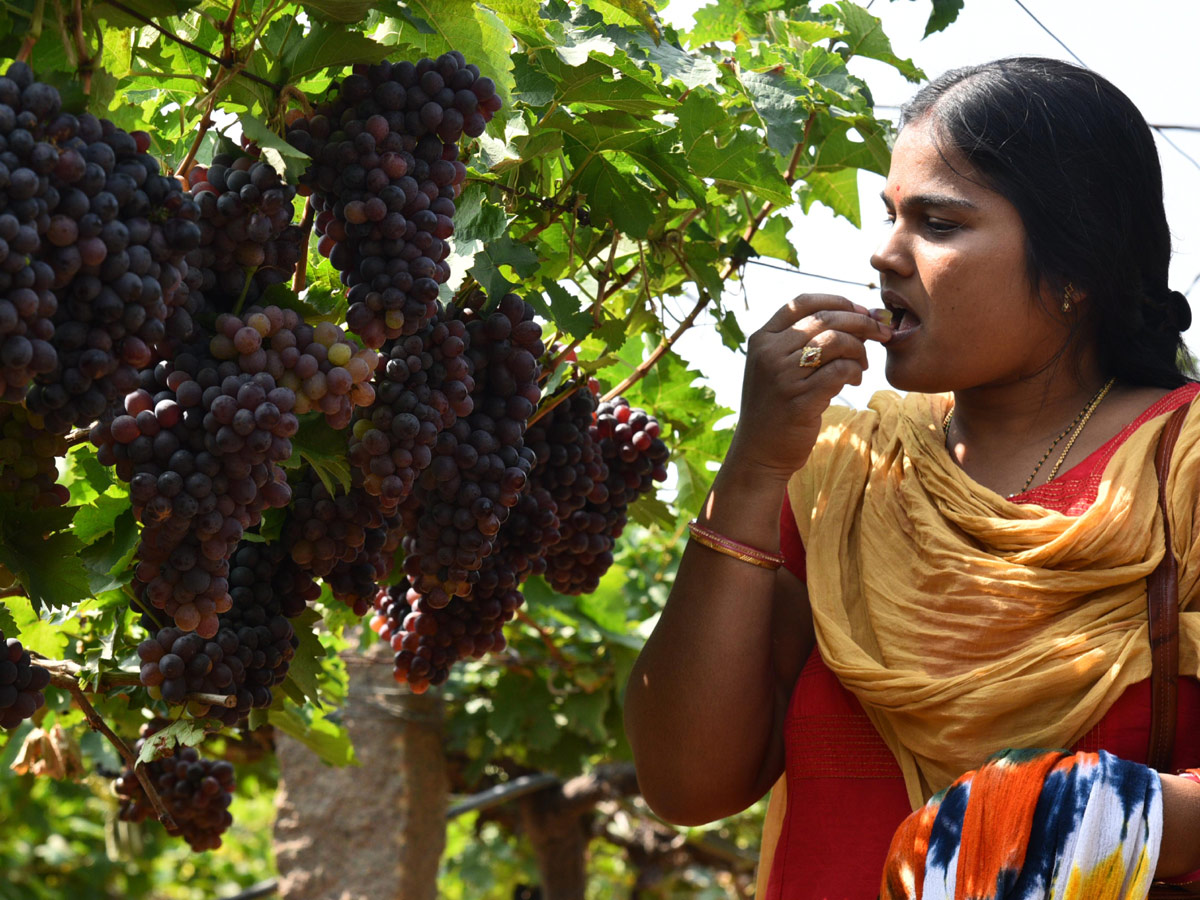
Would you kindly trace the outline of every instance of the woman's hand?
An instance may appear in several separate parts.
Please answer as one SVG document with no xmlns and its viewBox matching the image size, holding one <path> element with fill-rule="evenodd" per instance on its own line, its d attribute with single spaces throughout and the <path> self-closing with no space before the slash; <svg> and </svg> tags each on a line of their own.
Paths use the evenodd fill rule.
<svg viewBox="0 0 1200 900">
<path fill-rule="evenodd" d="M 803 294 L 786 304 L 758 331 L 749 338 L 740 418 L 727 460 L 786 479 L 805 462 L 818 436 L 822 414 L 844 386 L 861 384 L 864 370 L 868 367 L 865 340 L 888 341 L 893 329 L 871 317 L 867 309 L 837 295 Z M 820 348 L 819 366 L 800 365 L 805 347 Z"/>
</svg>

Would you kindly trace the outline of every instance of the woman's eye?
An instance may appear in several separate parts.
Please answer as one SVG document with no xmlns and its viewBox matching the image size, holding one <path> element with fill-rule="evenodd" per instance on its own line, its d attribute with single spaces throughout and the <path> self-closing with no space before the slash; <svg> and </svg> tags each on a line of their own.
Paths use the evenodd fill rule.
<svg viewBox="0 0 1200 900">
<path fill-rule="evenodd" d="M 955 231 L 962 226 L 958 223 L 937 219 L 928 219 L 925 226 L 934 233 L 943 234 Z"/>
</svg>

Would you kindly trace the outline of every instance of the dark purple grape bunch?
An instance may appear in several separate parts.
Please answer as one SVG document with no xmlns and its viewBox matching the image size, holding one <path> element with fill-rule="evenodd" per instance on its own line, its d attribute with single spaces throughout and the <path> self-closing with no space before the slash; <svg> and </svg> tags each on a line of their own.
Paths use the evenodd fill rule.
<svg viewBox="0 0 1200 900">
<path fill-rule="evenodd" d="M 39 256 L 52 220 L 50 215 L 61 199 L 56 190 L 51 194 L 50 175 L 60 165 L 57 146 L 41 139 L 49 122 L 60 114 L 61 98 L 53 87 L 35 81 L 29 66 L 20 62 L 12 64 L 0 81 L 0 400 L 20 402 L 35 375 L 50 375 L 57 364 L 57 353 L 52 343 L 58 301 L 52 290 L 56 273 Z M 74 174 L 76 153 L 64 165 Z"/>
<path fill-rule="evenodd" d="M 198 852 L 218 849 L 222 842 L 221 835 L 233 824 L 229 808 L 236 785 L 234 769 L 230 763 L 202 757 L 194 747 L 184 747 L 172 757 L 161 758 L 146 764 L 145 771 L 175 823 L 175 829 L 168 832 L 186 840 L 192 850 Z M 120 800 L 119 817 L 122 821 L 137 822 L 156 817 L 155 811 L 133 769 L 125 769 L 114 783 L 114 789 Z M 143 727 L 143 737 L 135 744 L 134 752 L 139 754 L 146 739 L 153 732 Z"/>
<path fill-rule="evenodd" d="M 56 459 L 67 454 L 66 438 L 46 431 L 40 418 L 29 413 L 23 406 L 0 402 L 0 495 L 33 508 L 61 506 L 70 498 L 67 488 L 56 483 L 57 474 Z"/>
<path fill-rule="evenodd" d="M 20 399 L 31 376 L 35 379 L 25 403 L 56 434 L 98 419 L 108 407 L 136 385 L 136 371 L 149 364 L 162 341 L 169 312 L 182 298 L 181 286 L 187 270 L 185 254 L 199 243 L 198 210 L 176 180 L 164 174 L 157 160 L 147 154 L 150 138 L 145 132 L 125 133 L 107 120 L 61 112 L 60 97 L 52 87 L 35 81 L 27 65 L 17 62 L 0 81 L 0 183 L 6 182 L 0 207 L 0 353 L 5 398 Z"/>
<path fill-rule="evenodd" d="M 610 471 L 606 484 L 609 490 L 609 501 L 615 505 L 627 506 L 638 497 L 651 491 L 655 482 L 665 481 L 667 474 L 666 465 L 669 459 L 669 450 L 660 437 L 661 427 L 656 417 L 643 410 L 631 407 L 625 398 L 619 397 L 601 402 L 597 411 L 597 421 L 591 428 L 592 437 L 598 444 Z"/>
<path fill-rule="evenodd" d="M 270 305 L 265 308 L 252 307 L 240 316 L 222 312 L 216 319 L 216 332 L 209 345 L 210 352 L 217 360 L 236 360 L 242 372 L 254 374 L 266 371 L 281 386 L 293 391 L 296 397 L 294 411 L 298 416 L 319 409 L 333 428 L 343 429 L 349 426 L 354 408 L 368 406 L 375 401 L 375 391 L 369 379 L 379 364 L 379 355 L 375 350 L 361 347 L 332 322 L 324 321 L 312 326 L 302 321 L 295 311 Z"/>
<path fill-rule="evenodd" d="M 100 421 L 90 433 L 101 463 L 115 466 L 118 477 L 129 482 L 135 512 L 143 526 L 134 584 L 144 613 L 151 607 L 165 611 L 179 628 L 211 639 L 218 631 L 217 615 L 229 609 L 228 563 L 245 530 L 259 524 L 263 509 L 285 507 L 292 495 L 280 463 L 292 455 L 291 437 L 298 429 L 293 391 L 277 386 L 269 373 L 246 374 L 232 361 L 217 362 L 202 352 L 188 351 L 141 373 L 141 387 L 126 397 L 123 414 Z"/>
<path fill-rule="evenodd" d="M 256 305 L 267 287 L 290 281 L 305 250 L 303 229 L 294 224 L 296 188 L 285 183 L 273 167 L 248 155 L 236 158 L 229 154 L 215 155 L 210 166 L 193 166 L 186 175 L 191 195 L 199 209 L 200 246 L 189 255 L 190 318 L 200 315 L 210 317 L 243 306 Z M 187 325 L 180 325 L 180 332 L 187 332 Z"/>
<path fill-rule="evenodd" d="M 293 487 L 293 500 L 279 540 L 297 566 L 327 582 L 336 598 L 361 615 L 365 614 L 378 588 L 378 582 L 390 574 L 393 554 L 399 543 L 399 519 L 395 512 L 385 513 L 376 499 L 357 486 L 331 493 L 310 469 Z"/>
<path fill-rule="evenodd" d="M 283 680 L 299 643 L 289 619 L 299 615 L 321 590 L 280 548 L 244 540 L 229 560 L 230 609 L 219 616 L 219 631 L 208 641 L 193 632 L 184 632 L 174 627 L 159 629 L 152 638 L 138 645 L 142 684 L 152 689 L 152 694 L 172 704 L 188 703 L 193 715 L 217 718 L 227 725 L 234 725 L 254 708 L 266 708 L 273 700 L 271 688 Z M 195 699 L 197 693 L 236 697 L 236 706 L 227 708 Z"/>
<path fill-rule="evenodd" d="M 311 118 L 300 118 L 291 123 L 287 140 L 314 159 L 302 182 L 311 193 L 320 252 L 328 257 L 349 289 L 347 323 L 371 347 L 380 348 L 386 340 L 416 333 L 436 312 L 439 284 L 446 283 L 455 204 L 467 172 L 458 158 L 458 140 L 480 135 L 501 104 L 493 82 L 455 50 L 436 58 L 356 67 L 355 72 L 335 87 Z"/>
<path fill-rule="evenodd" d="M 30 655 L 19 640 L 10 637 L 6 642 L 0 630 L 0 642 L 4 642 L 6 653 L 0 660 L 0 727 L 9 730 L 15 729 L 22 721 L 31 717 L 45 704 L 43 692 L 50 682 L 50 673 L 45 669 L 33 666 Z"/>
<path fill-rule="evenodd" d="M 655 482 L 665 480 L 669 451 L 659 436 L 660 426 L 656 418 L 644 411 L 630 406 L 623 397 L 599 403 L 596 420 L 589 428 L 587 438 L 598 450 L 609 472 L 583 506 L 561 518 L 561 541 L 548 553 L 546 579 L 556 591 L 566 594 L 581 594 L 593 592 L 613 561 L 613 549 L 628 520 L 628 506 L 638 498 L 653 491 Z"/>
<path fill-rule="evenodd" d="M 609 470 L 601 452 L 590 431 L 594 423 L 598 402 L 596 395 L 579 382 L 570 382 L 560 388 L 570 394 L 567 399 L 551 408 L 547 414 L 530 426 L 526 434 L 526 445 L 534 451 L 537 462 L 531 478 L 535 487 L 544 489 L 556 502 L 558 516 L 562 519 L 583 508 L 587 502 L 601 503 L 608 499 L 607 483 Z"/>
<path fill-rule="evenodd" d="M 472 298 L 473 308 L 461 313 L 467 324 L 467 354 L 473 363 L 475 384 L 471 413 L 437 436 L 432 463 L 418 478 L 410 497 L 401 506 L 404 522 L 405 573 L 433 606 L 444 606 L 451 596 L 469 596 L 475 573 L 494 548 L 496 534 L 527 485 L 536 455 L 524 445 L 525 426 L 540 398 L 540 358 L 544 352 L 540 326 L 534 320 L 534 309 L 514 294 L 501 297 L 494 310 L 486 313 L 483 295 Z"/>
<path fill-rule="evenodd" d="M 410 494 L 416 478 L 431 462 L 437 436 L 473 410 L 473 363 L 467 351 L 467 329 L 463 320 L 446 318 L 444 310 L 416 334 L 386 343 L 382 351 L 382 363 L 375 373 L 375 402 L 358 414 L 351 431 L 348 459 L 362 474 L 363 489 L 378 499 L 383 511 L 391 511 Z"/>
</svg>

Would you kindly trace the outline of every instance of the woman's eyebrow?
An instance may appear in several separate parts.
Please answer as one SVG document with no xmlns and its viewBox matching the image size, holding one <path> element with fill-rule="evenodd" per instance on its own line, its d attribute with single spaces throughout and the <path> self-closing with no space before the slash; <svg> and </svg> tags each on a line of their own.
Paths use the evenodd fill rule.
<svg viewBox="0 0 1200 900">
<path fill-rule="evenodd" d="M 949 195 L 937 194 L 921 194 L 904 197 L 900 205 L 906 209 L 935 207 L 968 210 L 974 210 L 978 208 L 976 204 L 963 198 Z M 888 209 L 892 208 L 892 202 L 885 190 L 880 192 L 880 197 Z"/>
</svg>

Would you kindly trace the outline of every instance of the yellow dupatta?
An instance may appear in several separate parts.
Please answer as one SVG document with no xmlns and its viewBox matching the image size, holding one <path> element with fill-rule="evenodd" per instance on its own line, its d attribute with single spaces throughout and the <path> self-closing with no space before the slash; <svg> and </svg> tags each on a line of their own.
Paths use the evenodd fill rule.
<svg viewBox="0 0 1200 900">
<path fill-rule="evenodd" d="M 857 698 L 898 761 L 913 808 L 1001 748 L 1068 747 L 1094 726 L 1127 687 L 1150 676 L 1151 663 L 1146 617 L 1145 581 L 1164 551 L 1153 456 L 1166 416 L 1147 421 L 1122 444 L 1106 466 L 1095 503 L 1079 516 L 1068 516 L 1033 505 L 1018 505 L 972 481 L 948 456 L 940 423 L 951 401 L 945 396 L 880 392 L 863 411 L 831 406 L 813 454 L 789 484 L 788 493 L 806 551 L 809 593 L 818 645 L 827 665 Z M 1180 433 L 1167 486 L 1173 547 L 1178 562 L 1180 609 L 1187 610 L 1200 587 L 1200 554 L 1193 553 L 1200 472 L 1200 415 L 1191 414 Z M 1180 614 L 1180 673 L 1200 676 L 1200 610 Z M 783 816 L 783 778 L 773 791 L 763 845 L 774 847 Z"/>
</svg>

